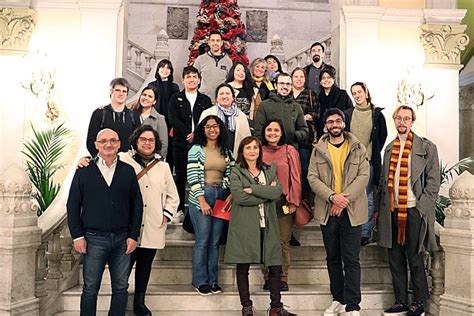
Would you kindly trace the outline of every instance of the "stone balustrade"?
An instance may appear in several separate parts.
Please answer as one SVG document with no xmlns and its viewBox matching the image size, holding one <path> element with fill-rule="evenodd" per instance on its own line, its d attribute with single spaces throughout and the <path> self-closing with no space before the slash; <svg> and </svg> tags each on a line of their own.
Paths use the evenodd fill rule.
<svg viewBox="0 0 474 316">
<path fill-rule="evenodd" d="M 290 72 L 297 67 L 304 67 L 312 62 L 310 52 L 310 45 L 307 46 L 291 54 L 286 55 L 284 51 L 283 45 L 283 41 L 278 34 L 275 34 L 271 41 L 271 46 L 270 53 L 276 56 L 280 60 L 285 71 Z M 331 64 L 331 35 L 327 35 L 319 40 L 325 47 L 325 63 Z"/>
<path fill-rule="evenodd" d="M 439 315 L 444 316 L 449 316 L 453 315 L 462 316 L 474 315 L 474 176 L 465 170 L 461 175 L 453 184 L 450 189 L 449 193 L 452 203 L 446 210 L 445 227 L 440 234 L 440 239 L 441 245 L 444 250 L 445 271 L 444 284 L 444 294 L 440 295 L 439 311 Z"/>
</svg>

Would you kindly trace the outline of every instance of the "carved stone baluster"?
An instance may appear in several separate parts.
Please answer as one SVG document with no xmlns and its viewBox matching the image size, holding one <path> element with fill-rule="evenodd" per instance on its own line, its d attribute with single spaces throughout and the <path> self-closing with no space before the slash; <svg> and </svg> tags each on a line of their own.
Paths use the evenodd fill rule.
<svg viewBox="0 0 474 316">
<path fill-rule="evenodd" d="M 74 266 L 76 260 L 73 254 L 73 240 L 71 236 L 70 235 L 69 230 L 66 225 L 61 233 L 60 240 L 61 248 L 64 255 L 62 258 L 61 265 L 61 271 L 67 273 L 71 271 L 73 266 Z"/>
<path fill-rule="evenodd" d="M 153 57 L 151 56 L 145 56 L 145 73 L 147 76 L 150 72 L 152 68 L 151 65 L 151 59 L 153 59 Z"/>
<path fill-rule="evenodd" d="M 325 42 L 324 40 L 325 48 L 325 63 L 330 64 L 331 64 L 331 38 L 328 38 Z"/>
<path fill-rule="evenodd" d="M 48 294 L 46 290 L 46 280 L 45 278 L 47 274 L 46 253 L 47 241 L 43 241 L 39 247 L 36 253 L 36 268 L 35 291 L 35 296 L 39 298 L 40 302 L 46 300 Z"/>
<path fill-rule="evenodd" d="M 430 298 L 427 303 L 428 310 L 430 314 L 435 316 L 439 315 L 440 297 L 444 292 L 444 281 L 445 271 L 444 252 L 440 247 L 440 250 L 432 253 L 431 262 L 431 266 L 429 271 L 429 275 L 431 276 L 432 287 L 430 295 Z"/>
<path fill-rule="evenodd" d="M 48 241 L 48 245 L 46 255 L 47 260 L 48 258 L 48 272 L 46 276 L 46 290 L 56 290 L 59 288 L 61 280 L 64 277 L 60 269 L 61 267 L 61 260 L 64 255 L 61 248 L 60 235 L 61 229 L 62 231 L 62 226 L 60 226 L 54 230 L 51 237 Z"/>
<path fill-rule="evenodd" d="M 165 30 L 163 29 L 158 33 L 157 37 L 157 41 L 154 52 L 154 57 L 157 62 L 158 62 L 163 59 L 169 59 L 170 57 L 170 52 L 168 43 L 169 37 Z"/>
<path fill-rule="evenodd" d="M 135 48 L 135 52 L 136 58 L 134 63 L 135 65 L 135 71 L 138 73 L 142 72 L 141 71 L 141 66 L 142 64 L 141 55 L 144 53 L 140 50 Z"/>
<path fill-rule="evenodd" d="M 132 54 L 132 45 L 128 44 L 127 49 L 127 68 L 129 69 L 131 68 Z"/>
<path fill-rule="evenodd" d="M 302 67 L 302 66 L 301 62 L 303 57 L 304 56 L 300 55 L 296 57 L 297 62 L 295 63 L 298 65 L 294 68 L 298 67 Z"/>
</svg>

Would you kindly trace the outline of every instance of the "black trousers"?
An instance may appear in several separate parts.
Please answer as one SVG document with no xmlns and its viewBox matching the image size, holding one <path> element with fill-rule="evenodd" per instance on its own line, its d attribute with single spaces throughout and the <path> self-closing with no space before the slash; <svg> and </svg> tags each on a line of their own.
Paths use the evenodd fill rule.
<svg viewBox="0 0 474 316">
<path fill-rule="evenodd" d="M 241 304 L 244 307 L 252 306 L 252 302 L 250 298 L 249 285 L 249 273 L 250 263 L 243 263 L 237 264 L 236 271 L 236 278 Z M 281 295 L 280 291 L 281 283 L 281 265 L 276 266 L 268 266 L 268 279 L 270 294 L 270 304 L 271 308 L 279 308 L 283 307 L 283 303 L 281 301 Z M 264 233 L 264 229 L 261 228 L 260 235 L 261 235 L 260 250 L 261 260 L 261 264 L 263 264 Z"/>
<path fill-rule="evenodd" d="M 418 252 L 419 238 L 422 220 L 419 211 L 415 208 L 407 208 L 407 218 L 405 242 L 404 246 L 397 244 L 398 230 L 398 222 L 397 220 L 398 208 L 392 214 L 392 248 L 388 250 L 388 256 L 390 268 L 392 276 L 394 292 L 396 301 L 408 303 L 408 281 L 407 258 L 409 266 L 415 301 L 425 301 L 429 298 L 429 294 L 426 274 L 424 265 L 423 252 Z"/>
<path fill-rule="evenodd" d="M 131 255 L 131 259 L 130 268 L 131 270 L 136 261 L 135 274 L 135 293 L 146 293 L 147 286 L 149 281 L 153 260 L 157 251 L 156 249 L 152 249 L 144 248 L 137 247 L 135 251 Z"/>
<path fill-rule="evenodd" d="M 330 281 L 330 289 L 334 300 L 338 301 L 342 304 L 347 304 L 346 311 L 360 310 L 361 293 L 360 288 L 361 271 L 359 258 L 361 233 L 362 229 L 361 225 L 352 227 L 346 210 L 344 210 L 339 217 L 331 216 L 326 225 L 321 225 L 322 234 L 327 256 L 327 265 Z"/>
<path fill-rule="evenodd" d="M 185 197 L 186 192 L 187 174 L 188 149 L 188 148 L 174 143 L 173 150 L 173 156 L 175 171 L 175 181 L 178 193 L 180 200 L 179 204 L 178 209 L 184 211 Z"/>
</svg>

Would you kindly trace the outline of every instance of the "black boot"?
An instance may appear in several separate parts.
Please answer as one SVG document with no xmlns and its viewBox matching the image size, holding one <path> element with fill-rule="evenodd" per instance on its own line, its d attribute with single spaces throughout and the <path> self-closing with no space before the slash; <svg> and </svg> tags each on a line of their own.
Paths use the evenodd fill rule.
<svg viewBox="0 0 474 316">
<path fill-rule="evenodd" d="M 145 304 L 145 293 L 135 293 L 134 295 L 133 310 L 135 315 L 140 316 L 152 316 L 152 314 Z"/>
</svg>

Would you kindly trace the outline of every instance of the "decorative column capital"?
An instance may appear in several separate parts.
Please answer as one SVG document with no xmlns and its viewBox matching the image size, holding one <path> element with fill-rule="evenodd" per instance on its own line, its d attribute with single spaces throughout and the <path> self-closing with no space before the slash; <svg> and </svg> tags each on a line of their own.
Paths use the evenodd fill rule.
<svg viewBox="0 0 474 316">
<path fill-rule="evenodd" d="M 0 215 L 16 214 L 26 216 L 30 216 L 34 215 L 36 218 L 36 206 L 31 203 L 32 184 L 26 174 L 19 166 L 13 165 L 6 170 L 0 178 L 0 194 L 3 198 L 0 201 Z"/>
<path fill-rule="evenodd" d="M 28 51 L 28 44 L 36 24 L 36 11 L 26 8 L 0 8 L 0 54 L 8 55 L 15 54 L 23 54 Z"/>
<path fill-rule="evenodd" d="M 421 26 L 422 32 L 421 39 L 425 52 L 425 63 L 430 64 L 460 64 L 460 58 L 461 52 L 465 49 L 469 42 L 469 37 L 465 33 L 467 26 L 465 25 L 439 24 L 425 24 Z"/>
</svg>

